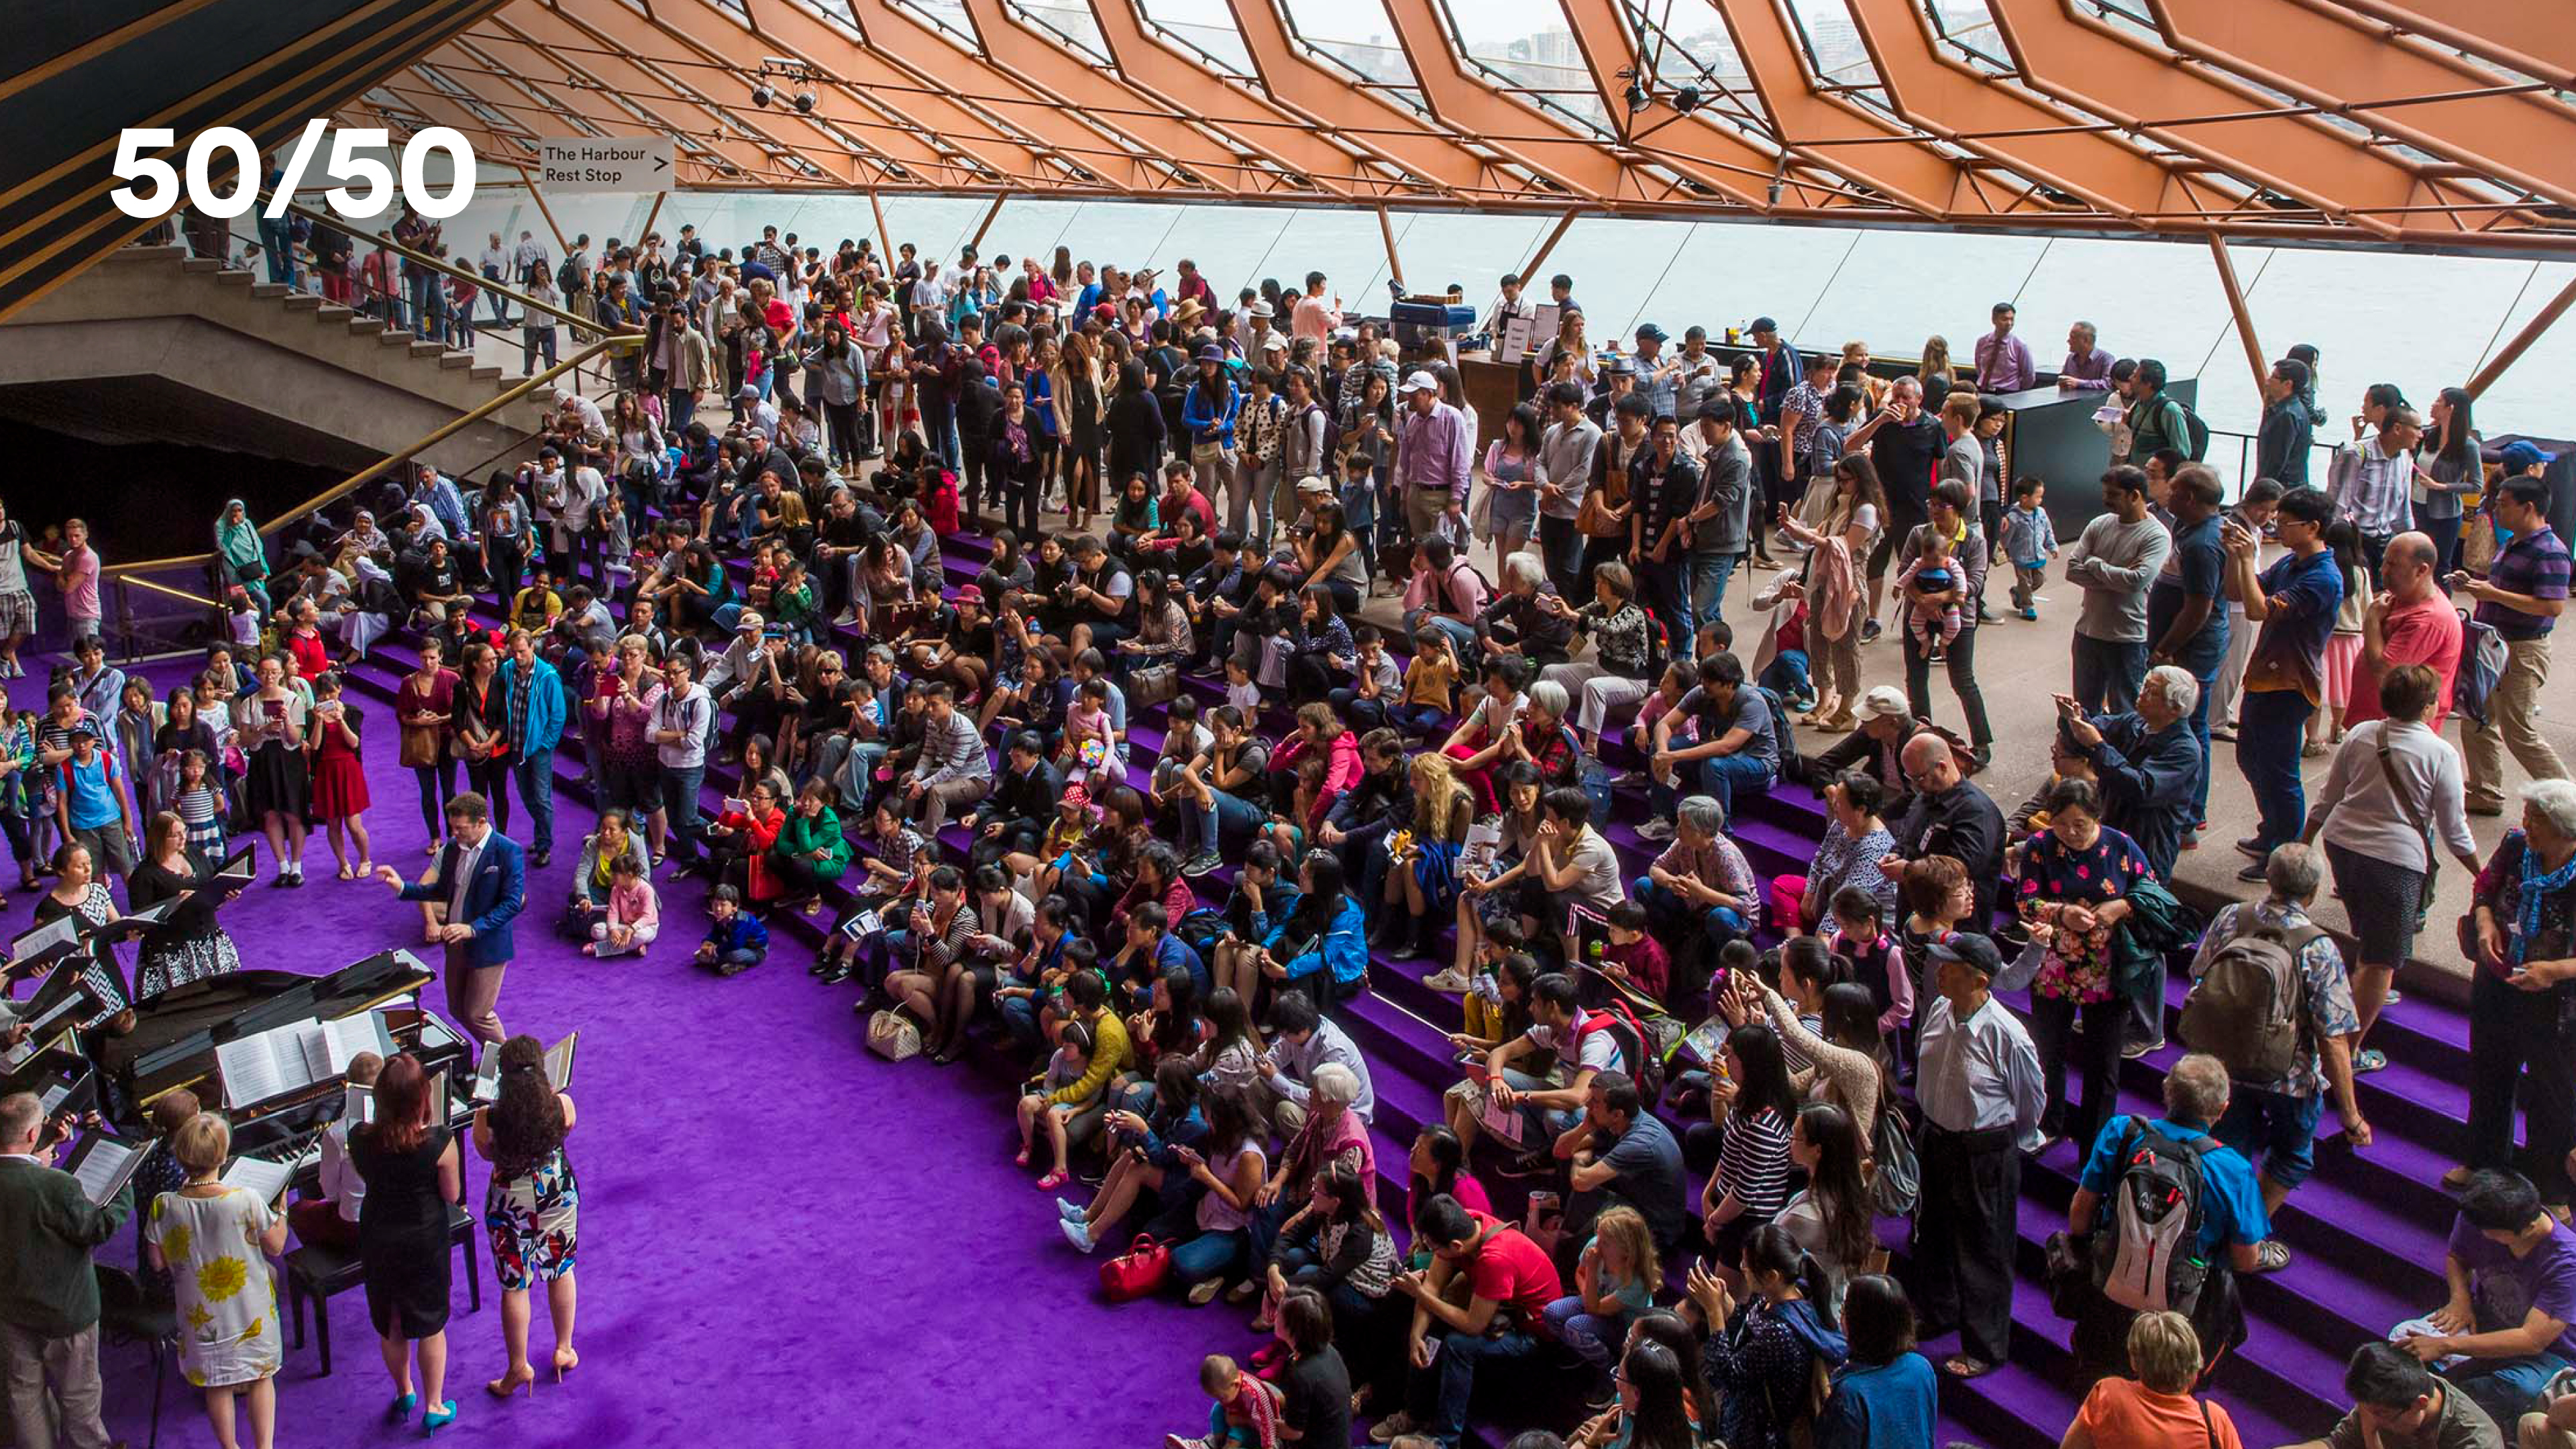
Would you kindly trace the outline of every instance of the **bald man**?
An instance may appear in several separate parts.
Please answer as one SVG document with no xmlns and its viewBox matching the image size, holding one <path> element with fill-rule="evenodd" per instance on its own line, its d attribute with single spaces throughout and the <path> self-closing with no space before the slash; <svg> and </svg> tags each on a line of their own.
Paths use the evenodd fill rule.
<svg viewBox="0 0 2576 1449">
<path fill-rule="evenodd" d="M 1892 879 L 1901 878 L 1905 862 L 1933 855 L 1949 855 L 1965 863 L 1977 898 L 1968 927 L 1990 926 L 2001 878 L 2006 834 L 2002 813 L 1990 797 L 1963 774 L 1950 740 L 1929 730 L 1912 736 L 1899 757 L 1913 796 L 1905 810 L 1890 825 L 1896 851 L 1879 862 L 1882 872 Z"/>
<path fill-rule="evenodd" d="M 2383 558 L 2383 588 L 2364 613 L 2362 652 L 2355 669 L 2346 728 L 2384 716 L 2378 699 L 2380 683 L 2393 668 L 2420 663 L 2432 669 L 2441 681 L 2436 705 L 2424 723 L 2438 733 L 2451 706 L 2463 645 L 2463 626 L 2452 600 L 2439 587 L 2437 547 L 2427 534 L 2409 531 L 2393 537 Z"/>
</svg>

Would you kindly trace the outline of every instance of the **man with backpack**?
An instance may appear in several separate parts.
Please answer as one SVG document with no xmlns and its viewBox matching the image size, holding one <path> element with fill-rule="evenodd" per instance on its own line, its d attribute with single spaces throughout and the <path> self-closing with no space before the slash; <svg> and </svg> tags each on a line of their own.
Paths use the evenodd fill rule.
<svg viewBox="0 0 2576 1449">
<path fill-rule="evenodd" d="M 2367 1147 L 2372 1135 L 2355 1093 L 2352 1055 L 2361 1030 L 2338 944 L 2307 915 L 2323 879 L 2321 854 L 2295 842 L 2274 849 L 2264 864 L 2267 892 L 2261 900 L 2228 904 L 2211 922 L 2190 968 L 2193 982 L 2179 1025 L 2187 1046 L 2223 1064 L 2232 1084 L 2232 1099 L 2211 1131 L 2248 1161 L 2261 1158 L 2261 1199 L 2266 1213 L 2273 1211 L 2313 1172 L 2315 1131 L 2330 1094 L 2349 1143 Z M 2278 1271 L 2290 1260 L 2284 1244 L 2265 1242 L 2253 1271 Z"/>
<path fill-rule="evenodd" d="M 2270 1229 L 2266 1205 L 2248 1160 L 2212 1135 L 2230 1104 L 2229 1068 L 2214 1057 L 2196 1052 L 2177 1061 L 2163 1083 L 2165 1117 L 2149 1120 L 2123 1114 L 2107 1120 L 2092 1147 L 2068 1211 L 2068 1237 L 2089 1249 L 2095 1291 L 2077 1322 L 2074 1348 L 2083 1367 L 2108 1373 L 2129 1373 L 2125 1342 L 2129 1323 L 2139 1312 L 2172 1311 L 2191 1319 L 2207 1363 L 2244 1339 L 2243 1316 L 2231 1274 L 2257 1271 Z"/>
<path fill-rule="evenodd" d="M 2174 448 L 2196 462 L 2206 454 L 2207 428 L 2182 403 L 2166 394 L 2167 368 L 2159 359 L 2140 359 L 2127 382 L 2121 384 L 2121 395 L 2130 403 L 2125 421 L 2130 436 L 2128 449 L 2112 462 L 2143 468 L 2147 459 L 2160 449 Z"/>
</svg>

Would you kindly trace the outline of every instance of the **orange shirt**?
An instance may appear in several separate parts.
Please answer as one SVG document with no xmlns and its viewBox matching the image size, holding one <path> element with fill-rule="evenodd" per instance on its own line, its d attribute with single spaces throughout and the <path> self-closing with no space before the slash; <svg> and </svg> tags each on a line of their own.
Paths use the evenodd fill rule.
<svg viewBox="0 0 2576 1449">
<path fill-rule="evenodd" d="M 2089 1432 L 2096 1449 L 2208 1449 L 2214 1439 L 2217 1449 L 2243 1449 L 2237 1431 L 2224 1407 L 2188 1396 L 2155 1393 L 2135 1379 L 2115 1378 L 2103 1380 L 2092 1389 L 2076 1418 Z"/>
</svg>

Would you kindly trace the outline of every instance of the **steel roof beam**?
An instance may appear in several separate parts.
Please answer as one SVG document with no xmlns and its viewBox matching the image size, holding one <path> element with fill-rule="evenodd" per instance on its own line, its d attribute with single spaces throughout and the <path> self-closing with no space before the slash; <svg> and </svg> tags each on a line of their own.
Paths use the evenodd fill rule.
<svg viewBox="0 0 2576 1449">
<path fill-rule="evenodd" d="M 1131 0 L 1086 0 L 1116 75 L 1132 90 L 1157 98 L 1179 114 L 1194 116 L 1245 148 L 1266 157 L 1292 175 L 1301 177 L 1334 199 L 1355 200 L 1363 186 L 1373 189 L 1387 186 L 1386 178 L 1360 175 L 1354 157 L 1315 131 L 1310 120 L 1276 108 L 1264 94 L 1219 74 L 1147 33 Z"/>
<path fill-rule="evenodd" d="M 2439 0 L 2438 13 L 2419 0 L 2332 0 L 2341 7 L 2547 81 L 2564 89 L 2576 89 L 2576 30 L 2563 6 L 2526 0 Z"/>
</svg>

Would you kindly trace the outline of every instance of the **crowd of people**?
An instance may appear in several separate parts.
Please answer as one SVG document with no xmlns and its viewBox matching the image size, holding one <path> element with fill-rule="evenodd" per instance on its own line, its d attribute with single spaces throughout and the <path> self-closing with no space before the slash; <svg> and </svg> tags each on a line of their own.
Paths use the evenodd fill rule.
<svg viewBox="0 0 2576 1449">
<path fill-rule="evenodd" d="M 233 504 L 216 527 L 228 636 L 195 689 L 130 706 L 85 652 L 33 736 L 62 800 L 56 908 L 83 910 L 163 775 L 197 797 L 153 795 L 152 861 L 245 828 L 268 836 L 275 884 L 300 885 L 307 819 L 329 822 L 343 877 L 372 874 L 423 904 L 459 1024 L 511 1063 L 497 1008 L 510 916 L 551 854 L 564 737 L 594 811 L 556 929 L 594 954 L 649 953 L 665 923 L 656 876 L 709 882 L 696 966 L 729 977 L 806 938 L 884 1056 L 951 1064 L 987 1040 L 1023 1068 L 1016 1135 L 1074 1253 L 1150 1238 L 1102 1281 L 1250 1308 L 1253 1347 L 1205 1360 L 1206 1443 L 1459 1443 L 1477 1390 L 1545 1384 L 1587 1406 L 1574 1442 L 1638 1447 L 1932 1444 L 1938 1380 L 1985 1376 L 2010 1358 L 2021 1171 L 2059 1139 L 2081 1158 L 2063 1276 L 2092 1390 L 2067 1442 L 2186 1446 L 2234 1438 L 2223 1409 L 2190 1397 L 2245 1330 L 2233 1280 L 2290 1263 L 2270 1220 L 2309 1175 L 2325 1109 L 2362 1148 L 2368 1045 L 2447 855 L 2473 873 L 2470 1105 L 2444 1307 L 2354 1360 L 2338 1443 L 2565 1444 L 2576 1343 L 2576 1237 L 2567 1227 L 2576 1073 L 2576 788 L 2534 724 L 2570 570 L 2546 456 L 2524 443 L 2482 459 L 2467 394 L 2446 389 L 2423 424 L 2394 386 L 2375 385 L 2322 480 L 2307 479 L 2319 359 L 2301 348 L 2273 369 L 2258 478 L 2229 502 L 2157 360 L 2117 358 L 2078 323 L 2055 385 L 2104 394 L 2102 510 L 2061 546 L 2039 480 L 2014 475 L 1996 392 L 2043 381 L 2004 306 L 1965 368 L 1875 372 L 1863 345 L 1802 353 L 1765 317 L 1723 355 L 1702 327 L 1596 351 L 1570 277 L 1500 426 L 1480 425 L 1449 344 L 1345 315 L 1322 273 L 1221 298 L 1200 272 L 843 245 L 828 256 L 771 227 L 742 247 L 579 242 L 557 270 L 647 335 L 606 405 L 568 394 L 528 456 L 477 482 L 413 469 L 349 522 L 301 520 L 272 545 Z M 2010 811 L 1978 784 L 1996 740 L 1975 662 L 1999 565 L 2026 620 L 2053 572 L 2080 601 L 2042 789 Z M 1401 962 L 1453 997 L 1458 1077 L 1398 1168 L 1380 1159 L 1356 1002 Z M 394 713 L 438 861 L 417 881 L 368 859 L 359 720 L 332 675 L 396 628 L 423 641 Z M 2260 825 L 2235 845 L 2255 894 L 2202 926 L 2172 889 L 2225 781 L 2209 741 L 2230 741 Z M 1766 793 L 1813 788 L 1830 821 L 1804 875 L 1757 876 L 1735 827 Z M 431 1283 L 369 1277 L 380 1331 L 421 1351 L 396 1386 L 442 1403 Z M 439 1126 L 349 1144 L 356 1170 L 455 1198 L 454 1146 Z M 2159 1119 L 2119 1111 L 2120 1062 L 2165 1047 L 2168 962 L 2194 976 Z M 2502 844 L 2482 854 L 2467 819 L 2506 810 L 2504 752 L 2528 776 Z M 2351 953 L 2308 917 L 2330 881 L 2351 916 Z M 501 1156 L 529 1178 L 561 1106 Z M 1961 730 L 1935 723 L 1933 665 L 1958 697 Z M 990 542 L 979 570 L 947 562 L 961 535 Z M 1492 326 L 1535 305 L 1507 276 Z M 2313 800 L 2299 762 L 2335 755 Z M 1901 1285 L 1881 1246 L 1904 1223 Z M 1956 1331 L 1938 1366 L 1914 1341 Z"/>
</svg>

